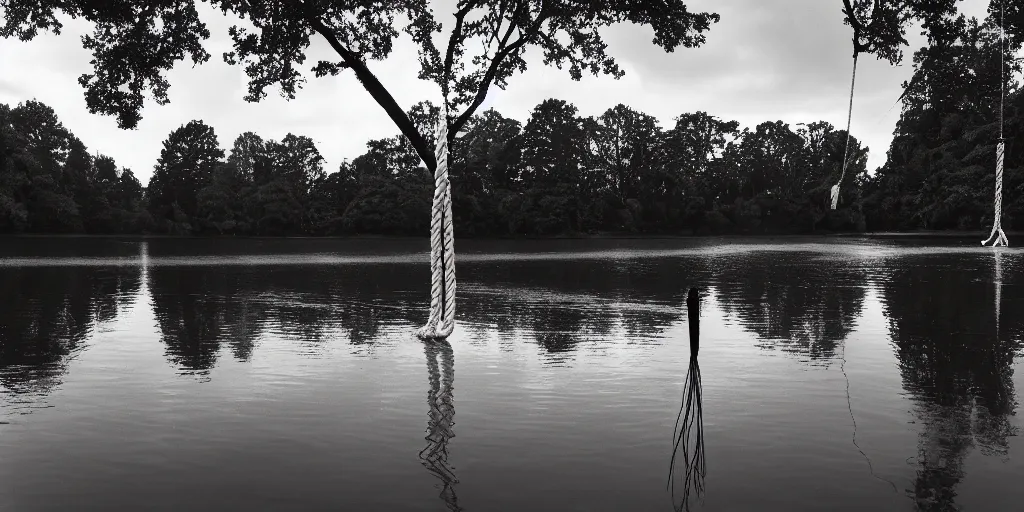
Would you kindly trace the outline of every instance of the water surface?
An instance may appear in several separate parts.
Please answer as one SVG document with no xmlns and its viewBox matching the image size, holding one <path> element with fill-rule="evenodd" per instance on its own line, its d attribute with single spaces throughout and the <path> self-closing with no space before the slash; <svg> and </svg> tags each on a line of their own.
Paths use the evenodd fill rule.
<svg viewBox="0 0 1024 512">
<path fill-rule="evenodd" d="M 0 238 L 0 510 L 673 510 L 673 498 L 666 489 L 674 424 L 682 403 L 689 355 L 685 294 L 691 285 L 703 289 L 700 362 L 707 471 L 704 498 L 691 503 L 694 510 L 1015 510 L 1024 498 L 1024 465 L 1016 396 L 1024 331 L 1024 251 L 979 248 L 975 239 L 889 240 L 789 237 L 752 239 L 459 241 L 457 325 L 449 343 L 425 344 L 412 335 L 425 319 L 429 287 L 426 239 L 351 240 Z"/>
</svg>

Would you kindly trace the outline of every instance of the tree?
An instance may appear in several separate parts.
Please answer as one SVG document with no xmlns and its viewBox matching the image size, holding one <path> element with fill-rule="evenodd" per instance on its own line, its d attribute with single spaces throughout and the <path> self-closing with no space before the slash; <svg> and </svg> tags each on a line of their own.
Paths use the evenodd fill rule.
<svg viewBox="0 0 1024 512">
<path fill-rule="evenodd" d="M 1012 58 L 1022 41 L 1012 35 L 1005 44 L 999 37 L 999 1 L 990 3 L 990 16 L 982 21 L 951 15 L 935 20 L 926 31 L 929 43 L 914 54 L 914 74 L 905 87 L 903 113 L 897 125 L 887 161 L 871 181 L 865 206 L 871 223 L 889 229 L 942 228 L 983 229 L 991 226 L 991 187 L 995 165 L 995 145 L 999 136 L 999 113 L 1002 79 L 1001 66 L 1007 71 L 1006 117 L 1008 138 L 1004 191 L 1016 190 L 1020 157 L 1012 134 L 1016 133 L 1015 94 L 1018 85 L 1012 77 L 1020 71 L 1020 63 Z M 1019 207 L 1014 194 L 1006 194 L 1003 222 L 1011 227 Z M 1007 28 L 1013 28 L 1010 13 L 1017 8 L 1007 1 Z"/>
<path fill-rule="evenodd" d="M 916 21 L 922 22 L 922 29 L 927 31 L 935 23 L 957 13 L 956 0 L 843 0 L 844 23 L 853 29 L 853 44 L 854 56 L 860 53 L 872 54 L 895 65 L 901 63 L 903 56 L 903 49 L 908 43 L 905 37 L 907 29 Z"/>
<path fill-rule="evenodd" d="M 715 157 L 720 155 L 728 140 L 735 137 L 739 130 L 738 122 L 721 120 L 702 111 L 684 114 L 675 118 L 675 126 L 666 133 L 666 139 L 672 149 L 668 157 L 671 161 L 697 175 L 703 175 L 709 172 L 710 164 Z"/>
<path fill-rule="evenodd" d="M 669 213 L 669 218 L 684 217 L 670 222 L 686 223 L 694 227 L 703 222 L 704 212 L 718 205 L 727 189 L 728 176 L 721 173 L 723 167 L 718 164 L 728 142 L 739 135 L 739 122 L 721 120 L 702 111 L 687 113 L 676 117 L 674 127 L 663 134 L 662 141 L 662 171 L 673 189 L 667 193 L 679 211 Z"/>
<path fill-rule="evenodd" d="M 520 134 L 523 127 L 518 121 L 504 117 L 494 109 L 489 109 L 471 120 L 464 136 L 457 140 L 457 148 L 451 163 L 454 231 L 461 236 L 491 233 L 504 233 L 508 224 L 503 215 L 500 205 L 519 190 L 518 172 L 521 153 Z"/>
<path fill-rule="evenodd" d="M 578 108 L 563 100 L 549 99 L 544 101 L 535 108 L 523 131 L 521 138 L 522 149 L 521 172 L 523 184 L 529 191 L 526 212 L 532 207 L 539 207 L 545 215 L 535 217 L 541 233 L 552 233 L 580 229 L 584 206 L 578 188 L 587 161 L 586 136 L 583 119 L 578 116 Z"/>
<path fill-rule="evenodd" d="M 314 184 L 324 176 L 322 166 L 323 158 L 310 138 L 289 133 L 280 142 L 271 140 L 264 145 L 263 166 L 267 172 L 257 174 L 254 181 L 255 196 L 250 195 L 251 211 L 258 231 L 262 234 L 282 234 L 308 232 L 310 227 L 308 215 L 310 204 L 309 195 Z"/>
<path fill-rule="evenodd" d="M 78 207 L 63 185 L 67 183 L 63 176 L 63 170 L 75 139 L 60 122 L 52 108 L 38 101 L 25 101 L 9 111 L 8 119 L 12 145 L 8 171 L 11 175 L 5 179 L 13 203 L 6 208 L 15 228 L 54 232 L 77 232 L 83 229 Z"/>
<path fill-rule="evenodd" d="M 1019 2 L 1011 0 L 990 0 L 988 8 L 989 19 L 995 21 L 1002 19 L 1007 34 L 1008 42 L 1008 46 L 1012 48 L 1017 48 L 1024 43 L 1024 6 Z"/>
<path fill-rule="evenodd" d="M 247 101 L 260 101 L 270 86 L 278 86 L 282 94 L 291 99 L 306 79 L 298 67 L 306 62 L 306 50 L 315 34 L 326 39 L 340 60 L 318 62 L 310 71 L 318 77 L 351 70 L 378 104 L 382 106 L 432 172 L 437 165 L 425 137 L 369 68 L 368 61 L 387 59 L 397 36 L 396 17 L 408 21 L 401 28 L 418 45 L 420 65 L 418 78 L 438 83 L 449 108 L 449 136 L 453 141 L 484 100 L 492 84 L 504 89 L 511 75 L 526 69 L 525 52 L 533 45 L 542 51 L 545 64 L 568 68 L 571 78 L 578 80 L 584 72 L 622 77 L 623 72 L 607 51 L 599 29 L 622 21 L 653 27 L 653 43 L 667 51 L 701 45 L 711 24 L 720 20 L 718 14 L 690 12 L 682 0 L 655 0 L 644 2 L 580 2 L 564 0 L 459 0 L 444 52 L 435 45 L 434 37 L 442 28 L 425 0 L 330 2 L 323 0 L 210 0 L 210 4 L 247 21 L 255 30 L 234 26 L 229 30 L 235 47 L 224 55 L 225 62 L 243 65 L 249 79 Z M 159 105 L 168 103 L 166 72 L 187 56 L 198 65 L 211 57 L 202 44 L 211 35 L 198 16 L 195 0 L 163 0 L 145 3 L 122 0 L 103 1 L 0 0 L 5 16 L 0 36 L 31 40 L 41 31 L 61 32 L 60 13 L 92 22 L 94 33 L 83 38 L 83 47 L 92 51 L 94 72 L 80 77 L 90 112 L 116 116 L 122 128 L 137 126 L 147 91 Z M 468 52 L 468 48 L 482 48 L 476 55 Z"/>
<path fill-rule="evenodd" d="M 248 217 L 244 201 L 245 194 L 251 193 L 251 183 L 235 161 L 229 159 L 228 163 L 217 165 L 213 172 L 210 183 L 197 192 L 197 228 L 203 231 L 221 234 L 246 234 L 249 230 Z"/>
<path fill-rule="evenodd" d="M 629 199 L 639 198 L 642 177 L 650 174 L 657 156 L 658 142 L 661 132 L 656 119 L 652 116 L 635 111 L 622 103 L 609 109 L 596 119 L 590 135 L 590 150 L 596 158 L 597 170 L 603 171 L 605 178 L 620 201 L 624 203 Z"/>
<path fill-rule="evenodd" d="M 117 181 L 108 194 L 110 204 L 113 210 L 114 228 L 115 232 L 126 233 L 138 233 L 149 228 L 150 219 L 142 207 L 144 190 L 142 185 L 130 169 L 122 168 Z"/>
<path fill-rule="evenodd" d="M 164 225 L 167 229 L 182 230 L 187 233 L 192 229 L 191 224 L 197 212 L 197 193 L 210 182 L 214 168 L 220 163 L 224 155 L 213 128 L 200 121 L 195 120 L 174 130 L 163 143 L 163 148 L 148 187 L 149 209 L 155 221 Z"/>
<path fill-rule="evenodd" d="M 103 233 L 136 230 L 140 227 L 138 216 L 142 187 L 128 170 L 119 171 L 113 159 L 102 155 L 93 156 L 79 138 L 65 129 L 51 108 L 37 101 L 27 101 L 13 108 L 0 104 L 0 232 L 76 232 Z"/>
<path fill-rule="evenodd" d="M 268 142 L 268 151 L 274 171 L 274 178 L 283 180 L 298 193 L 304 196 L 308 194 L 313 184 L 324 176 L 323 165 L 324 160 L 310 137 L 296 135 L 289 133 L 280 142 L 272 141 Z"/>
<path fill-rule="evenodd" d="M 251 182 L 266 182 L 270 180 L 272 172 L 266 142 L 258 135 L 252 132 L 244 132 L 235 139 L 227 161 L 234 166 L 243 178 Z"/>
<path fill-rule="evenodd" d="M 486 192 L 502 189 L 509 190 L 516 186 L 518 179 L 516 164 L 521 150 L 518 139 L 522 131 L 522 124 L 516 120 L 504 117 L 494 109 L 488 109 L 473 120 L 471 128 L 461 140 L 464 150 L 457 156 L 465 162 L 466 172 L 475 174 L 480 178 L 482 188 Z"/>
<path fill-rule="evenodd" d="M 65 194 L 71 196 L 78 205 L 83 205 L 95 197 L 93 186 L 95 169 L 93 159 L 84 143 L 73 136 L 70 142 L 68 155 L 64 163 L 60 179 L 60 187 Z"/>
</svg>

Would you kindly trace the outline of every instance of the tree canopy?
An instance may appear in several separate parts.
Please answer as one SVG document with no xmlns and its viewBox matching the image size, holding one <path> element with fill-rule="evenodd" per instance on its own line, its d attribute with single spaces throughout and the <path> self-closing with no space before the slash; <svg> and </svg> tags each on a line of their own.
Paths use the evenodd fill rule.
<svg viewBox="0 0 1024 512">
<path fill-rule="evenodd" d="M 231 26 L 233 50 L 222 55 L 226 62 L 243 66 L 249 78 L 247 101 L 258 101 L 266 96 L 268 87 L 278 87 L 284 96 L 293 98 L 311 72 L 317 78 L 350 70 L 395 123 L 430 170 L 437 166 L 423 131 L 417 127 L 367 65 L 370 61 L 388 58 L 401 31 L 410 36 L 418 48 L 420 67 L 416 77 L 436 83 L 448 103 L 450 136 L 453 140 L 480 107 L 492 84 L 503 89 L 513 75 L 526 69 L 525 53 L 531 45 L 542 49 L 545 64 L 568 69 L 570 76 L 578 81 L 584 72 L 621 77 L 623 73 L 608 50 L 599 29 L 622 21 L 652 27 L 654 44 L 667 51 L 701 45 L 711 24 L 719 20 L 718 14 L 689 12 L 683 0 L 655 0 L 616 2 L 584 2 L 573 0 L 458 0 L 446 45 L 436 45 L 435 36 L 443 31 L 427 0 L 358 0 L 347 2 L 320 0 L 208 0 L 212 6 L 242 18 L 248 26 Z M 94 72 L 80 77 L 90 112 L 116 116 L 121 127 L 132 128 L 141 120 L 143 100 L 148 92 L 159 105 L 168 103 L 166 72 L 176 63 L 189 57 L 196 65 L 209 61 L 210 55 L 203 45 L 211 34 L 198 15 L 195 0 L 157 0 L 146 2 L 123 0 L 0 0 L 5 15 L 0 36 L 30 40 L 41 31 L 60 32 L 59 13 L 86 20 L 94 25 L 93 33 L 83 37 L 83 47 L 92 51 Z M 306 53 L 314 37 L 323 37 L 337 54 L 337 61 L 318 61 L 306 70 Z"/>
</svg>

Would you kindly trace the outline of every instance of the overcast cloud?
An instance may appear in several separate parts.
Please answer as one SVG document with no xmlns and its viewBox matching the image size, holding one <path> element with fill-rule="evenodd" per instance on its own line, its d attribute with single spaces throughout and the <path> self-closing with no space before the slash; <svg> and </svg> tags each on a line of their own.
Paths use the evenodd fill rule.
<svg viewBox="0 0 1024 512">
<path fill-rule="evenodd" d="M 657 117 L 666 128 L 678 114 L 700 110 L 751 127 L 763 121 L 780 120 L 792 124 L 822 120 L 844 129 L 852 63 L 851 30 L 842 24 L 841 0 L 687 0 L 691 10 L 718 12 L 723 19 L 710 30 L 705 47 L 665 53 L 651 43 L 653 32 L 645 27 L 619 26 L 605 31 L 610 52 L 627 74 L 621 79 L 585 77 L 581 82 L 571 81 L 567 72 L 542 66 L 538 53 L 528 53 L 529 72 L 512 77 L 507 91 L 492 88 L 482 110 L 492 107 L 506 116 L 525 122 L 534 106 L 550 96 L 573 102 L 584 115 L 597 115 L 620 102 Z M 89 114 L 77 78 L 91 70 L 89 53 L 81 48 L 80 39 L 89 25 L 67 19 L 62 36 L 42 35 L 29 43 L 0 39 L 0 102 L 12 105 L 34 98 L 53 107 L 65 126 L 82 139 L 91 151 L 113 156 L 120 166 L 131 168 L 144 184 L 148 181 L 164 140 L 172 130 L 196 118 L 212 126 L 226 152 L 240 132 L 253 131 L 266 138 L 279 139 L 290 132 L 311 137 L 326 160 L 325 170 L 332 173 L 342 161 L 362 154 L 369 139 L 394 136 L 399 131 L 349 71 L 338 77 L 311 78 L 295 100 L 288 102 L 272 92 L 258 105 L 243 102 L 247 80 L 241 67 L 224 65 L 219 55 L 231 49 L 227 30 L 235 21 L 201 3 L 200 14 L 213 33 L 207 46 L 212 59 L 198 68 L 184 62 L 169 73 L 171 103 L 163 107 L 148 101 L 137 130 L 118 130 L 115 118 Z M 898 68 L 870 57 L 859 62 L 851 132 L 871 147 L 870 170 L 883 164 L 900 108 L 889 110 L 902 92 L 901 83 L 912 76 L 911 55 L 924 41 L 916 28 L 911 30 L 904 64 Z M 422 100 L 438 101 L 438 87 L 415 79 L 418 68 L 414 44 L 403 36 L 389 60 L 368 64 L 405 109 Z M 959 9 L 969 16 L 983 17 L 988 0 L 963 0 Z M 309 60 L 336 59 L 325 42 L 315 37 Z M 450 13 L 452 0 L 434 2 L 435 12 Z M 449 15 L 439 16 L 447 32 Z"/>
</svg>

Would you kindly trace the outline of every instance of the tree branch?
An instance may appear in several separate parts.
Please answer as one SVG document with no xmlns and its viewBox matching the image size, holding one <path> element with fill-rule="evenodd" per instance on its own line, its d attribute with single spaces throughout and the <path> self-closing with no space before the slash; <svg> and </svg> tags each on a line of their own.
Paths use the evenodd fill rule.
<svg viewBox="0 0 1024 512">
<path fill-rule="evenodd" d="M 472 9 L 476 7 L 477 1 L 473 0 L 468 0 L 464 6 L 455 14 L 456 22 L 450 37 L 446 53 L 441 86 L 444 98 L 447 100 L 449 92 L 450 82 L 452 78 L 452 69 L 454 62 L 454 55 L 456 47 L 464 42 L 465 38 L 462 32 L 465 18 Z"/>
<path fill-rule="evenodd" d="M 865 27 L 857 17 L 850 0 L 843 0 L 844 8 L 854 33 L 853 37 L 854 53 L 855 58 L 857 54 L 868 51 L 870 45 L 866 43 L 861 43 L 861 33 L 864 31 Z M 882 0 L 878 0 L 873 6 L 872 15 L 872 24 L 877 19 L 874 15 L 874 11 Z"/>
<path fill-rule="evenodd" d="M 500 65 L 508 56 L 519 49 L 530 39 L 539 32 L 541 27 L 548 16 L 544 4 L 534 24 L 515 41 L 511 45 L 505 46 L 517 24 L 513 21 L 506 32 L 497 51 L 480 84 L 473 102 L 453 123 L 449 132 L 449 138 L 453 141 L 455 136 L 472 116 L 483 102 Z"/>
<path fill-rule="evenodd" d="M 483 45 L 485 50 L 490 47 L 491 44 L 498 39 L 501 25 L 503 24 L 505 15 L 512 0 L 502 1 L 501 0 L 499 10 L 494 17 L 490 25 L 490 29 L 491 35 Z M 512 21 L 514 24 L 514 19 Z"/>
<path fill-rule="evenodd" d="M 307 3 L 303 1 L 303 7 L 306 12 L 306 17 L 315 31 L 322 35 L 345 62 L 355 73 L 358 80 L 384 110 L 412 145 L 431 173 L 436 170 L 437 164 L 434 154 L 417 128 L 389 92 L 360 58 L 343 45 L 334 34 L 310 9 Z"/>
</svg>

